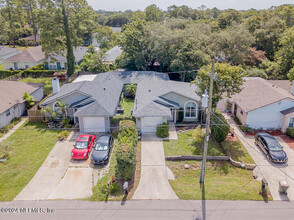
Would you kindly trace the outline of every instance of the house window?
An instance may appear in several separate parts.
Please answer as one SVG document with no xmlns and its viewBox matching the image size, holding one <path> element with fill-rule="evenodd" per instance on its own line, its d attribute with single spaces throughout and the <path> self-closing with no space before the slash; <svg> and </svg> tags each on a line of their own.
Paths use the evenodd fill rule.
<svg viewBox="0 0 294 220">
<path fill-rule="evenodd" d="M 49 64 L 49 69 L 54 69 L 52 70 L 57 69 L 56 65 L 54 64 Z"/>
<path fill-rule="evenodd" d="M 289 119 L 289 126 L 287 127 L 294 127 L 294 117 L 293 117 Z"/>
<path fill-rule="evenodd" d="M 196 118 L 197 116 L 197 104 L 193 101 L 189 101 L 185 104 L 184 108 L 184 112 L 185 118 Z"/>
<path fill-rule="evenodd" d="M 7 117 L 10 116 L 10 109 L 9 109 L 5 111 Z"/>
<path fill-rule="evenodd" d="M 243 115 L 243 111 L 240 111 L 241 115 Z"/>
</svg>

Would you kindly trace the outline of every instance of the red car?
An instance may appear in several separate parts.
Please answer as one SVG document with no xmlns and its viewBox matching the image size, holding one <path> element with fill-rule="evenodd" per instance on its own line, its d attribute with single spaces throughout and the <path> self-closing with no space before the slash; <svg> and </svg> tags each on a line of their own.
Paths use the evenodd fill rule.
<svg viewBox="0 0 294 220">
<path fill-rule="evenodd" d="M 96 138 L 94 135 L 80 135 L 77 140 L 75 144 L 73 145 L 74 147 L 71 154 L 73 160 L 74 159 L 87 159 L 94 145 Z"/>
</svg>

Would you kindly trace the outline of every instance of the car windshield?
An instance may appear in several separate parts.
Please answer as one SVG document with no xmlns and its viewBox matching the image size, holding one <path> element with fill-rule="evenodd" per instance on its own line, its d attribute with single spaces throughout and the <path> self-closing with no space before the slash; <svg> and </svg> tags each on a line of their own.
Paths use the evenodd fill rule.
<svg viewBox="0 0 294 220">
<path fill-rule="evenodd" d="M 86 149 L 87 147 L 87 142 L 82 142 L 78 141 L 77 143 L 76 141 L 75 148 L 78 149 Z"/>
<path fill-rule="evenodd" d="M 108 148 L 107 144 L 103 143 L 96 143 L 95 148 L 94 146 L 94 150 L 99 151 L 104 151 L 108 150 Z"/>
<path fill-rule="evenodd" d="M 279 143 L 271 143 L 270 145 L 269 143 L 269 147 L 270 151 L 282 151 L 282 148 Z"/>
</svg>

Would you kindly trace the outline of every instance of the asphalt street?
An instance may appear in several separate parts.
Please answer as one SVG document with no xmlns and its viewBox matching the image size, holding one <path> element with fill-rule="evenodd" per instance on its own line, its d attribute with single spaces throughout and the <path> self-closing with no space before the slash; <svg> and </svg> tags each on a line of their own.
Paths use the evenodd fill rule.
<svg viewBox="0 0 294 220">
<path fill-rule="evenodd" d="M 285 220 L 289 219 L 293 219 L 294 213 L 294 203 L 290 202 L 276 201 L 269 202 L 257 201 L 198 201 L 176 200 L 137 200 L 112 202 L 95 202 L 75 200 L 57 200 L 53 201 L 47 200 L 42 201 L 16 201 L 0 203 L 0 219 L 51 219 L 92 219 L 90 220 L 99 219 L 193 219 L 197 220 L 204 219 L 232 219 L 237 220 L 259 219 L 257 220 L 281 219 Z"/>
</svg>

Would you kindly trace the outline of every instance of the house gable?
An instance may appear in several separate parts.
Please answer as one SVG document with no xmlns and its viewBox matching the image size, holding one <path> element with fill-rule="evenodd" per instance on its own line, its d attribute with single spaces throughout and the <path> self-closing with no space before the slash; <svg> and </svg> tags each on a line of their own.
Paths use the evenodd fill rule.
<svg viewBox="0 0 294 220">
<path fill-rule="evenodd" d="M 198 103 L 198 101 L 194 99 L 193 99 L 190 97 L 184 96 L 175 92 L 170 92 L 161 96 L 162 97 L 179 104 L 181 108 L 183 108 L 186 102 L 190 101 L 191 100 L 192 100 Z"/>
</svg>

